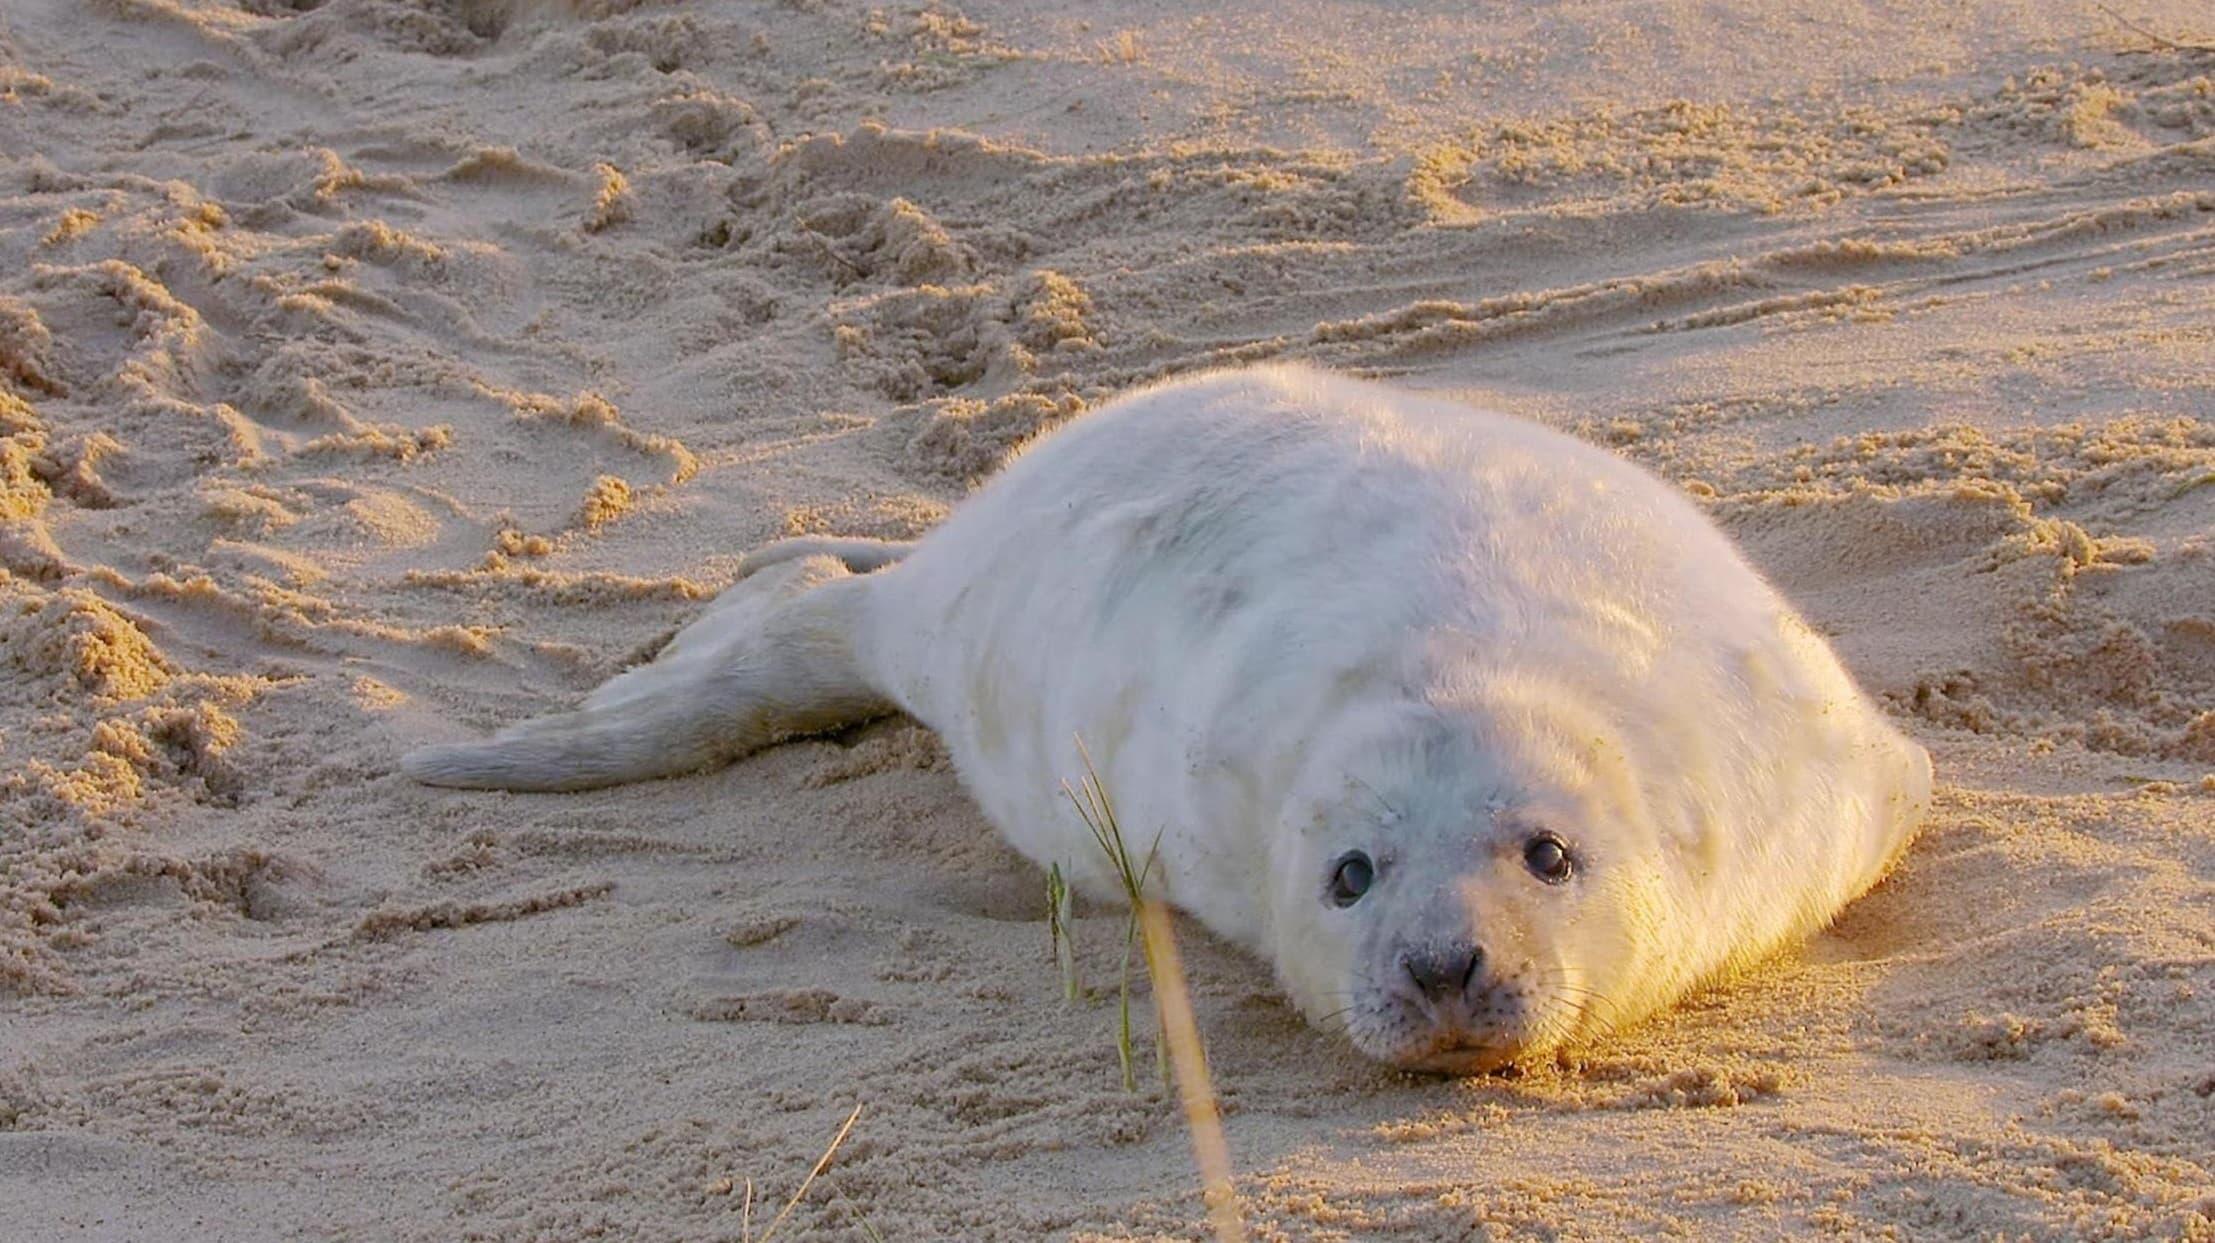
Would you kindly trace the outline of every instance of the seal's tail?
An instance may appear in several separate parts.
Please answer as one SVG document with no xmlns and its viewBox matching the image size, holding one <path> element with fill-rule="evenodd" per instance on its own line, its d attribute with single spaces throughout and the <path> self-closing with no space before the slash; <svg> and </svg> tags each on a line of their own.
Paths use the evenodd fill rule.
<svg viewBox="0 0 2215 1243">
<path fill-rule="evenodd" d="M 852 637 L 872 583 L 833 558 L 798 550 L 724 592 L 649 663 L 625 672 L 599 687 L 575 710 L 523 722 L 482 741 L 422 747 L 403 756 L 401 770 L 418 781 L 439 786 L 549 791 L 586 789 L 681 773 L 724 762 L 783 739 L 830 729 L 889 711 L 891 706 L 867 681 L 855 660 Z"/>
</svg>

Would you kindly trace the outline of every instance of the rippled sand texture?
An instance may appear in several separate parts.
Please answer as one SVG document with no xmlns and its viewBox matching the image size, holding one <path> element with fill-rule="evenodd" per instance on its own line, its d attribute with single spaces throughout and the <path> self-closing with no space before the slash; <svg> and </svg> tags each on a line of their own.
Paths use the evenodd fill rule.
<svg viewBox="0 0 2215 1243">
<path fill-rule="evenodd" d="M 1358 1063 L 1285 1010 L 1259 967 L 1187 930 L 1187 950 L 1250 1219 L 1264 1237 L 2021 1236 L 2209 1238 L 2215 1229 L 2215 54 L 2159 46 L 2088 5 L 1658 4 L 1186 6 L 414 0 L 13 0 L 0 8 L 0 1194 L 11 1238 L 733 1239 L 780 1208 L 857 1103 L 863 1115 L 783 1237 L 1191 1237 L 1202 1221 L 1177 1109 L 1156 1090 L 1120 1092 L 1110 1002 L 1061 1003 L 1039 876 L 995 842 L 923 732 L 896 722 L 685 780 L 569 798 L 434 793 L 394 774 L 399 749 L 562 705 L 677 626 L 758 541 L 800 531 L 901 537 L 925 530 L 1015 445 L 1133 383 L 1217 364 L 1289 357 L 1474 395 L 1606 443 L 1702 497 L 1940 761 L 1940 810 L 1897 876 L 1804 951 L 1555 1070 L 1458 1084 L 1402 1079 Z M 1088 978 L 1111 982 L 1122 925 L 1104 911 L 1078 921 Z M 2204 5 L 2120 5 L 2148 29 L 2186 36 Z"/>
</svg>

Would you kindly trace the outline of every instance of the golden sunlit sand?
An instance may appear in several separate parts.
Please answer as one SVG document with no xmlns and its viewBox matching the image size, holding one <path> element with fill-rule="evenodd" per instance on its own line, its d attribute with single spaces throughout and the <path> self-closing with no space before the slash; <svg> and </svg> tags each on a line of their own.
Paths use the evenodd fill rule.
<svg viewBox="0 0 2215 1243">
<path fill-rule="evenodd" d="M 1125 1091 L 1115 1028 L 1126 913 L 1079 904 L 1067 921 L 1084 996 L 1065 1002 L 1044 877 L 997 841 L 928 734 L 897 720 L 680 780 L 564 797 L 447 794 L 396 773 L 407 746 L 560 708 L 670 634 L 772 537 L 918 535 L 1022 442 L 1141 382 L 1227 363 L 1296 360 L 1470 397 L 1602 443 L 1697 497 L 1938 763 L 1936 811 L 1895 874 L 1807 946 L 1554 1067 L 1456 1082 L 1394 1075 L 1299 1021 L 1259 967 L 1180 920 L 1176 941 L 1248 1238 L 2215 1237 L 2215 154 L 2215 16 L 2193 3 L 1375 5 L 696 3 L 656 0 L 10 0 L 0 15 L 0 1236 L 32 1238 L 695 1239 L 1208 1237 L 1184 1098 L 1156 1075 L 1145 973 L 1134 981 L 1136 1091 Z"/>
</svg>

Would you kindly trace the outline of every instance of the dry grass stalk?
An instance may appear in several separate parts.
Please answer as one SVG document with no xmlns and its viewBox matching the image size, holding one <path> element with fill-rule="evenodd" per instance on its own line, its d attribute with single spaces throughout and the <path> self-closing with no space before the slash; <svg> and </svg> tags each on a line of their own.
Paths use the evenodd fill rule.
<svg viewBox="0 0 2215 1243">
<path fill-rule="evenodd" d="M 836 1152 L 855 1125 L 862 1111 L 862 1106 L 859 1103 L 833 1138 L 823 1154 L 761 1237 L 760 1243 L 768 1243 L 800 1203 L 812 1185 L 828 1166 Z M 748 1185 L 747 1218 L 750 1223 L 752 1189 L 750 1181 Z M 742 1226 L 742 1238 L 750 1238 L 750 1230 Z"/>
<path fill-rule="evenodd" d="M 1202 1182 L 1202 1195 L 1215 1236 L 1224 1243 L 1244 1239 L 1243 1221 L 1232 1178 L 1228 1150 L 1187 985 L 1166 906 L 1143 892 L 1158 857 L 1159 834 L 1142 864 L 1134 867 L 1110 798 L 1080 737 L 1076 742 L 1087 772 L 1081 788 L 1062 787 L 1116 872 L 1130 906 L 1122 978 L 1119 1047 L 1126 1090 L 1134 1090 L 1129 1011 L 1129 958 L 1133 941 L 1139 943 L 1154 993 L 1157 1022 L 1157 1052 L 1166 1087 L 1172 1071 Z M 1050 888 L 1058 878 L 1058 866 L 1049 877 Z"/>
<path fill-rule="evenodd" d="M 1228 1150 L 1185 977 L 1167 909 L 1151 898 L 1142 900 L 1139 916 L 1157 1010 L 1202 1184 L 1202 1194 L 1216 1238 L 1224 1243 L 1245 1238 L 1239 1203 L 1232 1180 Z"/>
<path fill-rule="evenodd" d="M 2163 50 L 2215 53 L 2215 43 L 2177 39 L 2165 36 L 2141 24 L 2126 18 L 2105 4 L 2097 4 L 2096 7 L 2125 29 L 2145 37 Z"/>
</svg>

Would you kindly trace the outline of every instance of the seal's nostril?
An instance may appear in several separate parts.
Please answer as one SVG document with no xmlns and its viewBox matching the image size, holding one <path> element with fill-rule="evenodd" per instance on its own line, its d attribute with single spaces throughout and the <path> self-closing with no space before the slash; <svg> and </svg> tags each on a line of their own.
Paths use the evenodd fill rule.
<svg viewBox="0 0 2215 1243">
<path fill-rule="evenodd" d="M 1408 952 L 1402 956 L 1402 966 L 1421 994 L 1434 1001 L 1467 994 L 1484 959 L 1481 949 L 1471 942 L 1458 942 Z"/>
</svg>

